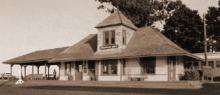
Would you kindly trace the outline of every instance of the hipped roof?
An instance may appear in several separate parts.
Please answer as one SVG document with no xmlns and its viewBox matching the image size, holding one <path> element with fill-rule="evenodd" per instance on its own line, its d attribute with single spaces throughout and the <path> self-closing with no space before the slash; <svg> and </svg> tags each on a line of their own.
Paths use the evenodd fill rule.
<svg viewBox="0 0 220 95">
<path fill-rule="evenodd" d="M 97 34 L 91 34 L 72 46 L 69 47 L 59 48 L 47 50 L 38 51 L 28 54 L 12 59 L 9 60 L 3 63 L 18 64 L 46 61 L 51 63 L 65 61 L 72 61 L 93 60 L 100 60 L 111 59 L 132 58 L 144 57 L 159 56 L 186 56 L 198 59 L 201 59 L 197 57 L 184 50 L 171 41 L 159 32 L 151 27 L 143 27 L 138 29 L 136 26 L 134 26 L 132 22 L 123 15 L 120 11 L 116 11 L 116 12 L 112 14 L 107 18 L 96 26 L 96 28 L 102 28 L 110 26 L 119 25 L 123 25 L 134 30 L 136 30 L 135 31 L 130 41 L 126 46 L 126 47 L 122 52 L 115 54 L 104 54 L 96 53 L 97 51 Z"/>
<path fill-rule="evenodd" d="M 97 34 L 91 34 L 72 46 L 68 47 L 58 48 L 53 49 L 36 51 L 25 55 L 14 58 L 4 62 L 4 63 L 11 64 L 19 64 L 36 62 L 40 62 L 44 61 L 49 62 L 55 63 L 53 62 L 70 61 L 91 60 L 101 60 L 110 59 L 131 58 L 145 57 L 158 56 L 186 56 L 198 59 L 200 59 L 201 58 L 195 56 L 184 50 L 175 44 L 159 32 L 151 27 L 142 27 L 144 28 L 139 28 L 134 34 L 130 41 L 127 45 L 125 49 L 120 53 L 114 54 L 95 54 L 97 51 Z"/>
<path fill-rule="evenodd" d="M 61 47 L 63 48 L 58 48 L 45 50 L 41 50 L 37 51 L 27 54 L 11 59 L 4 62 L 2 63 L 9 64 L 21 64 L 26 63 L 41 62 L 45 62 L 45 61 L 47 62 L 51 59 L 55 57 L 57 55 L 62 51 L 66 49 L 68 47 Z"/>
<path fill-rule="evenodd" d="M 134 30 L 137 30 L 138 28 L 125 16 L 119 11 L 116 11 L 113 13 L 108 17 L 101 22 L 97 25 L 94 27 L 98 28 L 102 28 L 110 26 L 121 25 L 123 25 Z"/>
<path fill-rule="evenodd" d="M 158 31 L 157 30 L 150 27 L 145 27 L 138 29 L 134 34 L 130 41 L 127 45 L 125 49 L 120 53 L 114 54 L 95 54 L 96 50 L 95 49 L 97 45 L 97 35 L 91 35 L 87 37 L 75 45 L 72 46 L 67 49 L 51 60 L 49 61 L 51 62 L 70 61 L 89 60 L 100 60 L 111 59 L 130 58 L 144 57 L 157 56 L 186 56 L 195 58 L 199 59 L 198 57 L 194 56 L 188 52 L 184 50 L 175 44 L 163 35 Z"/>
</svg>

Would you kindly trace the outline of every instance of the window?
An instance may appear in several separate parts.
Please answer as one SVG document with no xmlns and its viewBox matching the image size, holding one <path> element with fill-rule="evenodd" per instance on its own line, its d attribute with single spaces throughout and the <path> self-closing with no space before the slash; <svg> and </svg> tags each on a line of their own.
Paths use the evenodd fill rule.
<svg viewBox="0 0 220 95">
<path fill-rule="evenodd" d="M 111 36 L 110 35 L 111 41 L 110 45 L 114 45 L 115 43 L 115 31 L 110 32 Z"/>
<path fill-rule="evenodd" d="M 103 36 L 104 38 L 104 43 L 103 41 L 104 45 L 104 46 L 113 45 L 115 45 L 115 31 L 113 30 L 109 31 L 105 31 Z"/>
<path fill-rule="evenodd" d="M 104 32 L 104 37 L 105 41 L 104 39 L 104 45 L 109 45 L 110 44 L 109 41 L 109 32 Z"/>
<path fill-rule="evenodd" d="M 126 45 L 126 30 L 123 30 L 122 35 L 122 44 L 125 45 Z"/>
<path fill-rule="evenodd" d="M 117 74 L 117 60 L 105 60 L 107 61 L 102 61 L 102 74 L 105 75 L 113 75 Z"/>
<path fill-rule="evenodd" d="M 88 67 L 89 73 L 88 71 L 89 75 L 95 75 L 95 61 L 88 61 Z"/>
<path fill-rule="evenodd" d="M 110 64 L 105 63 L 101 64 L 103 65 L 102 69 L 103 73 L 102 71 L 103 74 L 108 74 L 109 68 L 108 64 L 109 65 Z"/>
<path fill-rule="evenodd" d="M 209 61 L 208 64 L 210 67 L 214 68 L 214 62 L 213 61 Z"/>
<path fill-rule="evenodd" d="M 71 62 L 65 62 L 65 74 L 70 74 L 71 72 Z"/>
<path fill-rule="evenodd" d="M 185 62 L 184 62 L 183 66 L 184 64 L 184 69 L 189 70 L 196 69 L 200 69 L 199 64 L 201 63 L 197 62 L 187 62 L 189 61 Z"/>
<path fill-rule="evenodd" d="M 143 73 L 146 74 L 155 74 L 156 60 L 156 58 L 154 57 L 148 57 L 150 58 L 145 58 L 141 59 L 143 64 Z"/>
<path fill-rule="evenodd" d="M 216 61 L 216 67 L 219 68 L 220 68 L 220 61 Z"/>
<path fill-rule="evenodd" d="M 83 72 L 83 62 L 81 61 L 77 61 L 76 60 L 75 65 L 76 72 Z"/>
<path fill-rule="evenodd" d="M 169 72 L 174 71 L 175 71 L 176 68 L 175 67 L 177 63 L 177 57 L 173 56 L 169 56 L 171 57 L 167 57 L 167 63 Z M 193 64 L 192 64 L 187 67 L 192 68 L 193 68 Z"/>
<path fill-rule="evenodd" d="M 85 73 L 87 73 L 88 66 L 89 65 L 84 62 L 83 63 L 83 67 L 82 65 L 83 71 Z"/>
<path fill-rule="evenodd" d="M 126 73 L 126 60 L 122 60 L 123 73 L 124 76 Z"/>
</svg>

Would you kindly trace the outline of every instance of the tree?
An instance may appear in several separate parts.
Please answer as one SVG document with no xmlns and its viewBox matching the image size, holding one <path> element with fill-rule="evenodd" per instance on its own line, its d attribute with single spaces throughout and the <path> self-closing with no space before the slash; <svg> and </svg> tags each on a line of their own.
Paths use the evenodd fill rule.
<svg viewBox="0 0 220 95">
<path fill-rule="evenodd" d="M 100 9 L 105 9 L 109 12 L 113 12 L 115 8 L 116 8 L 122 12 L 124 14 L 138 27 L 140 27 L 148 25 L 152 25 L 154 22 L 159 20 L 168 18 L 169 13 L 170 13 L 179 6 L 183 4 L 182 3 L 181 1 L 169 1 L 165 0 L 162 2 L 160 2 L 156 0 L 94 0 L 99 2 L 102 4 L 97 8 Z M 105 5 L 106 3 L 111 5 L 114 7 L 112 8 L 108 8 L 109 5 Z"/>
<path fill-rule="evenodd" d="M 203 42 L 202 44 L 203 38 L 203 25 L 202 20 L 197 11 L 191 9 L 183 5 L 184 6 L 182 6 L 176 10 L 170 18 L 166 20 L 166 23 L 164 27 L 164 31 L 163 32 L 165 36 L 166 36 L 181 47 L 191 52 L 202 52 L 203 50 Z"/>
<path fill-rule="evenodd" d="M 220 49 L 220 0 L 219 1 L 219 7 L 209 7 L 209 9 L 206 15 L 207 30 L 207 34 L 209 38 L 210 39 L 214 41 L 210 41 L 212 42 L 208 44 L 210 45 L 209 48 L 210 48 L 211 45 L 214 49 L 214 50 L 219 51 Z"/>
<path fill-rule="evenodd" d="M 194 52 L 199 52 L 203 51 L 202 41 L 203 37 L 202 31 L 202 26 L 203 26 L 201 18 L 198 14 L 197 11 L 192 10 L 186 7 L 180 0 L 174 1 L 163 0 L 159 1 L 155 0 L 95 0 L 101 3 L 101 4 L 98 9 L 105 9 L 111 12 L 116 8 L 118 9 L 130 19 L 136 26 L 140 27 L 148 25 L 152 25 L 154 22 L 159 21 L 165 21 L 164 29 L 165 29 L 162 33 L 181 47 L 189 51 Z M 109 4 L 113 6 L 113 8 L 105 8 L 107 7 L 102 4 L 106 4 L 105 3 Z"/>
</svg>

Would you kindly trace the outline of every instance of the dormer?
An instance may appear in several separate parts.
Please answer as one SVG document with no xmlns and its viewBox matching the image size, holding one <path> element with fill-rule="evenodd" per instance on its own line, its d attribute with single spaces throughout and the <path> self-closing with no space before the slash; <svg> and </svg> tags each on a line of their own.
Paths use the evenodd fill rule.
<svg viewBox="0 0 220 95">
<path fill-rule="evenodd" d="M 97 52 L 102 52 L 109 51 L 113 53 L 117 53 L 122 51 L 126 46 L 130 40 L 133 34 L 137 29 L 137 27 L 125 16 L 119 11 L 116 11 L 113 13 L 96 26 L 96 27 L 98 30 L 98 35 Z"/>
</svg>

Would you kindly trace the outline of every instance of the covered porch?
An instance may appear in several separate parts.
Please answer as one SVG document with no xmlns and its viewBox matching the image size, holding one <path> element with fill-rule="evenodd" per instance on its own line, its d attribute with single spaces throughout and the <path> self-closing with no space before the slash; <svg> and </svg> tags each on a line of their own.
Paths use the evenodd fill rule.
<svg viewBox="0 0 220 95">
<path fill-rule="evenodd" d="M 11 59 L 4 62 L 4 64 L 6 64 L 10 65 L 10 74 L 13 75 L 13 67 L 17 65 L 19 69 L 18 68 L 16 72 L 19 72 L 20 75 L 16 75 L 16 76 L 20 76 L 25 80 L 46 80 L 55 79 L 59 79 L 60 73 L 60 63 L 58 62 L 49 63 L 49 59 L 50 61 L 55 56 L 67 48 L 68 47 L 62 47 L 64 48 L 59 48 L 44 50 L 37 51 L 27 54 Z"/>
<path fill-rule="evenodd" d="M 200 58 L 204 60 L 202 61 L 194 61 L 188 64 L 191 64 L 188 68 L 195 70 L 201 70 L 203 74 L 203 77 L 200 79 L 207 81 L 220 81 L 220 52 L 210 52 L 208 53 L 207 54 L 207 59 L 208 63 L 207 64 L 203 61 L 205 60 L 204 53 L 196 53 L 192 55 L 194 55 L 199 57 Z M 192 65 L 193 64 L 195 65 Z"/>
<path fill-rule="evenodd" d="M 49 63 L 45 61 L 40 61 L 38 62 L 22 63 L 20 64 L 10 64 L 10 74 L 13 75 L 13 70 L 14 72 L 13 67 L 16 65 L 20 66 L 19 67 L 19 70 L 16 71 L 19 72 L 20 75 L 23 80 L 57 80 L 59 78 L 60 72 L 60 64 L 58 63 Z M 55 74 L 53 71 L 54 69 L 50 67 L 55 66 L 59 69 L 56 69 Z M 29 71 L 29 74 L 26 72 Z M 29 70 L 26 69 L 30 68 L 29 69 Z M 41 71 L 40 69 L 41 67 Z"/>
</svg>

